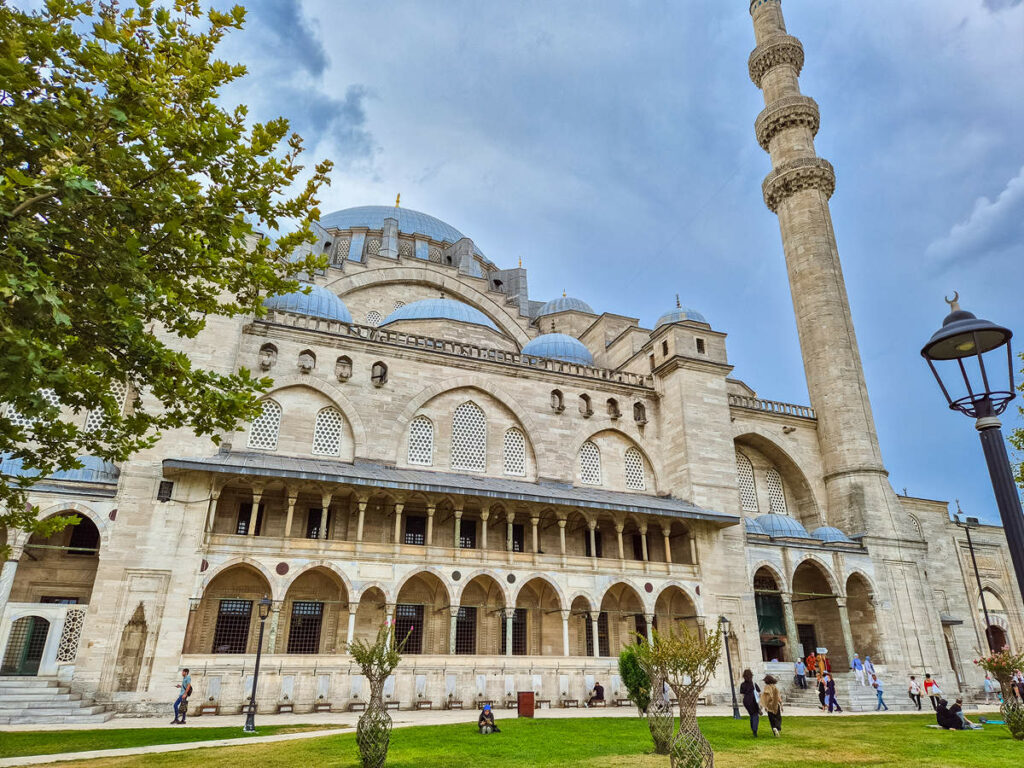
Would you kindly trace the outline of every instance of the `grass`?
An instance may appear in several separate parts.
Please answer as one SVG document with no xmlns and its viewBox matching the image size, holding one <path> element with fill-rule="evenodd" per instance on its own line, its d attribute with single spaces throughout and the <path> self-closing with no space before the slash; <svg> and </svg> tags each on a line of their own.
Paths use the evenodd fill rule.
<svg viewBox="0 0 1024 768">
<path fill-rule="evenodd" d="M 134 747 L 247 737 L 254 735 L 271 735 L 343 727 L 344 725 L 298 725 L 260 726 L 258 734 L 245 734 L 239 726 L 221 727 L 187 727 L 102 729 L 88 730 L 8 731 L 0 733 L 0 758 Z"/>
<path fill-rule="evenodd" d="M 1024 742 L 1013 741 L 1005 727 L 988 726 L 982 731 L 955 732 L 926 728 L 934 716 L 796 717 L 785 719 L 782 738 L 774 739 L 765 722 L 760 739 L 752 739 L 746 722 L 723 717 L 701 717 L 700 724 L 716 752 L 716 765 L 720 768 L 811 768 L 861 766 L 927 766 L 931 768 L 1018 768 L 1024 763 Z M 619 718 L 499 720 L 502 733 L 487 737 L 477 735 L 472 721 L 462 725 L 406 727 L 393 730 L 388 768 L 441 768 L 563 766 L 567 768 L 668 768 L 668 757 L 650 755 L 651 744 L 644 720 Z M 354 735 L 347 734 L 299 741 L 207 749 L 187 753 L 186 761 L 208 768 L 317 766 L 355 768 L 359 765 Z M 78 761 L 73 768 L 179 768 L 184 755 L 177 753 Z"/>
</svg>

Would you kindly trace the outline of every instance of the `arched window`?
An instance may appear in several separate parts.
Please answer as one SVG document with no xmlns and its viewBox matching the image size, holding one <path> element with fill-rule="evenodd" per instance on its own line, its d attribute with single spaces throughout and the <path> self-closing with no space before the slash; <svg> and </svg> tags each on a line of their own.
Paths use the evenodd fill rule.
<svg viewBox="0 0 1024 768">
<path fill-rule="evenodd" d="M 341 413 L 335 407 L 326 407 L 318 412 L 315 420 L 312 453 L 316 455 L 339 456 L 341 447 L 343 428 L 343 421 Z"/>
<path fill-rule="evenodd" d="M 97 408 L 92 410 L 88 413 L 84 427 L 84 432 L 90 432 L 103 427 L 106 423 L 106 419 L 105 414 L 102 408 Z M 127 385 L 123 382 L 114 380 L 110 386 L 110 391 L 117 403 L 117 411 L 120 413 L 124 406 L 127 393 Z"/>
<path fill-rule="evenodd" d="M 607 413 L 610 419 L 615 420 L 621 418 L 621 413 L 618 402 L 615 398 L 609 398 L 606 403 L 607 409 Z"/>
<path fill-rule="evenodd" d="M 418 416 L 410 422 L 407 452 L 407 460 L 409 464 L 427 466 L 433 466 L 434 431 L 432 422 L 426 416 Z"/>
<path fill-rule="evenodd" d="M 526 472 L 525 436 L 518 428 L 510 428 L 505 432 L 503 444 L 503 452 L 504 474 L 516 476 L 524 476 Z"/>
<path fill-rule="evenodd" d="M 394 310 L 397 310 L 404 306 L 405 306 L 405 302 L 400 300 L 396 300 L 394 303 Z"/>
<path fill-rule="evenodd" d="M 248 441 L 248 448 L 271 450 L 276 449 L 279 435 L 282 410 L 279 404 L 270 399 L 265 399 L 263 403 L 262 413 L 252 422 Z"/>
<path fill-rule="evenodd" d="M 742 511 L 758 513 L 758 506 L 753 469 L 750 461 L 742 452 L 736 451 L 736 457 L 738 480 Z"/>
<path fill-rule="evenodd" d="M 770 508 L 771 513 L 784 515 L 788 514 L 783 484 L 780 474 L 776 469 L 772 468 L 767 471 L 766 476 L 766 482 L 769 494 Z"/>
<path fill-rule="evenodd" d="M 647 423 L 646 407 L 643 403 L 635 402 L 633 407 L 634 421 L 638 424 L 642 425 Z"/>
<path fill-rule="evenodd" d="M 579 465 L 580 479 L 582 483 L 593 485 L 601 485 L 602 481 L 601 462 L 600 451 L 594 443 L 587 441 L 581 446 L 579 454 Z"/>
<path fill-rule="evenodd" d="M 376 361 L 371 368 L 371 380 L 374 386 L 381 387 L 388 381 L 388 368 L 386 364 L 380 361 Z"/>
<path fill-rule="evenodd" d="M 556 389 L 551 391 L 551 408 L 557 413 L 564 411 L 564 398 L 563 394 L 560 390 Z"/>
<path fill-rule="evenodd" d="M 472 402 L 466 402 L 456 408 L 453 417 L 451 452 L 451 468 L 472 471 L 486 471 L 486 418 L 482 409 Z"/>
<path fill-rule="evenodd" d="M 624 458 L 624 464 L 626 484 L 627 488 L 635 490 L 646 490 L 646 484 L 644 464 L 642 455 L 638 449 L 631 447 L 626 450 Z"/>
<path fill-rule="evenodd" d="M 593 413 L 592 401 L 589 395 L 585 394 L 581 394 L 579 397 L 579 413 L 588 419 Z"/>
<path fill-rule="evenodd" d="M 352 359 L 345 355 L 337 357 L 335 372 L 336 378 L 340 381 L 346 381 L 352 376 Z"/>
<path fill-rule="evenodd" d="M 382 317 L 380 313 L 374 310 L 367 313 L 366 318 L 366 325 L 373 327 L 377 327 L 381 324 Z"/>
</svg>

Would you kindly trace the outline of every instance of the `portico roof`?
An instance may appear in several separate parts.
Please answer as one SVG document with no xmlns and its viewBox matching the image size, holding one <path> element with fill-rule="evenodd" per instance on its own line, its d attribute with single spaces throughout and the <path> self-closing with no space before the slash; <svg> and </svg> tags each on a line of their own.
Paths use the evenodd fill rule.
<svg viewBox="0 0 1024 768">
<path fill-rule="evenodd" d="M 248 452 L 227 452 L 208 457 L 167 458 L 163 462 L 164 471 L 199 471 L 223 474 L 341 484 L 402 491 L 467 495 L 484 498 L 656 515 L 675 518 L 701 520 L 723 527 L 738 524 L 742 518 L 735 515 L 703 509 L 685 500 L 664 496 L 654 496 L 574 486 L 555 482 L 536 482 L 423 470 L 397 468 L 374 462 L 360 461 L 349 463 L 335 460 L 294 457 Z"/>
</svg>

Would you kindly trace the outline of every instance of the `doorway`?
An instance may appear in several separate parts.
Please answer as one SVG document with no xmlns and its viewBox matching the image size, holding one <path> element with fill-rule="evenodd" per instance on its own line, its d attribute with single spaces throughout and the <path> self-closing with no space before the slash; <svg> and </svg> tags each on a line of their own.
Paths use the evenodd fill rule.
<svg viewBox="0 0 1024 768">
<path fill-rule="evenodd" d="M 811 651 L 817 649 L 817 639 L 814 624 L 798 624 L 797 629 L 799 641 L 802 647 L 801 653 L 805 657 L 809 655 Z"/>
<path fill-rule="evenodd" d="M 50 622 L 42 617 L 28 616 L 16 620 L 12 625 L 8 643 L 0 670 L 0 674 L 24 676 L 35 676 L 38 672 L 50 627 Z"/>
</svg>

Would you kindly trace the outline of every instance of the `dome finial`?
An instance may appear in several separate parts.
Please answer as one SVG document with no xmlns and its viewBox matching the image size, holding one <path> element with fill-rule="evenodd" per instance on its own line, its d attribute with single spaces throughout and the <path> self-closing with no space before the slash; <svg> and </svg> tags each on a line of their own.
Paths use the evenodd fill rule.
<svg viewBox="0 0 1024 768">
<path fill-rule="evenodd" d="M 676 300 L 676 308 L 681 308 L 680 298 L 678 293 L 677 292 L 675 296 Z"/>
<path fill-rule="evenodd" d="M 945 302 L 949 304 L 951 312 L 955 311 L 959 311 L 961 309 L 958 301 L 959 297 L 958 291 L 954 291 L 954 295 L 953 299 L 949 299 L 948 297 L 944 297 Z"/>
<path fill-rule="evenodd" d="M 567 297 L 567 293 L 565 289 L 563 287 L 563 292 L 562 296 L 565 297 Z"/>
<path fill-rule="evenodd" d="M 398 208 L 400 205 L 400 193 L 398 193 L 396 197 L 395 208 Z"/>
<path fill-rule="evenodd" d="M 518 266 L 521 270 L 522 266 L 522 259 L 520 256 L 518 259 Z"/>
</svg>

